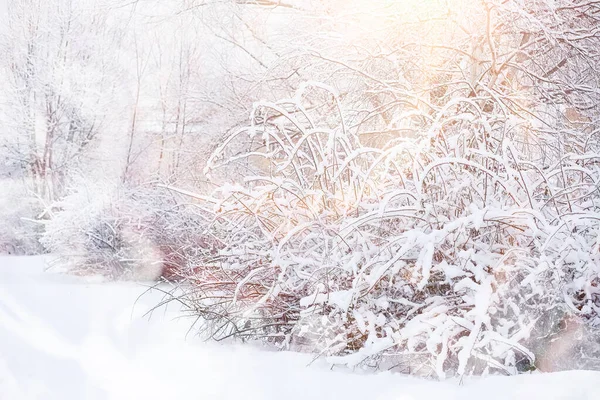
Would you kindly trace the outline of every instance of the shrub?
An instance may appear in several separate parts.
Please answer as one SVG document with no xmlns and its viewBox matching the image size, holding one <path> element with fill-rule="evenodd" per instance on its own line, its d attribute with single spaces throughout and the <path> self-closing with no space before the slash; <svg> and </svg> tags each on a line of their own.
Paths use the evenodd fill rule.
<svg viewBox="0 0 600 400">
<path fill-rule="evenodd" d="M 346 126 L 336 93 L 323 85 L 305 85 L 293 100 L 257 104 L 249 126 L 230 136 L 211 158 L 207 172 L 234 164 L 252 172 L 239 185 L 223 185 L 215 195 L 214 220 L 209 232 L 222 243 L 217 255 L 202 259 L 202 268 L 193 272 L 186 298 L 193 312 L 203 316 L 203 331 L 218 340 L 229 337 L 262 338 L 285 348 L 309 349 L 344 365 L 368 365 L 378 368 L 394 366 L 408 372 L 441 377 L 495 371 L 513 374 L 535 365 L 536 355 L 525 346 L 538 338 L 531 337 L 537 319 L 553 307 L 597 324 L 597 251 L 590 253 L 599 232 L 593 204 L 598 172 L 591 153 L 560 155 L 547 151 L 558 144 L 552 136 L 545 137 L 543 147 L 520 146 L 524 136 L 535 134 L 528 123 L 511 114 L 501 118 L 489 111 L 491 99 L 477 101 L 459 97 L 436 113 L 426 134 L 416 134 L 414 139 L 399 138 L 381 149 L 363 147 L 354 131 Z"/>
<path fill-rule="evenodd" d="M 86 185 L 84 189 L 73 192 L 57 205 L 60 209 L 49 223 L 43 242 L 49 251 L 60 255 L 57 263 L 71 272 L 79 274 L 101 275 L 111 279 L 155 280 L 161 278 L 178 279 L 198 252 L 201 241 L 199 232 L 204 229 L 199 213 L 189 205 L 179 204 L 169 192 L 159 188 L 111 186 L 99 184 L 94 186 Z"/>
</svg>

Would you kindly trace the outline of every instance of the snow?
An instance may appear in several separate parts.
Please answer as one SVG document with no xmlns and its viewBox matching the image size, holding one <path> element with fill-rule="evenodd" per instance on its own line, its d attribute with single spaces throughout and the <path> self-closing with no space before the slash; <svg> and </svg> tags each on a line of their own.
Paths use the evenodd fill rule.
<svg viewBox="0 0 600 400">
<path fill-rule="evenodd" d="M 0 399 L 14 400 L 25 399 L 61 400 L 100 399 L 239 399 L 250 400 L 365 399 L 384 400 L 469 399 L 504 400 L 512 399 L 581 400 L 600 398 L 599 372 L 577 371 L 552 374 L 531 374 L 514 377 L 489 377 L 470 380 L 461 385 L 454 381 L 434 382 L 388 373 L 371 374 L 329 369 L 322 360 L 311 364 L 312 356 L 285 352 L 272 352 L 246 345 L 208 343 L 186 334 L 192 321 L 179 316 L 173 305 L 155 311 L 150 318 L 143 315 L 163 298 L 159 292 L 146 293 L 147 285 L 139 283 L 93 283 L 80 278 L 45 272 L 45 260 L 40 257 L 0 257 Z"/>
</svg>

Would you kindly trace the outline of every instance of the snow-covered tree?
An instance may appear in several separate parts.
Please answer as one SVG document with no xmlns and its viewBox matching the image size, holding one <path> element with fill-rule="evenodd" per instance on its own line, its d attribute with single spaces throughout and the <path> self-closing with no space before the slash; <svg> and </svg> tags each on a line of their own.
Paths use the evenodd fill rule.
<svg viewBox="0 0 600 400">
<path fill-rule="evenodd" d="M 301 71 L 326 83 L 305 85 L 292 99 L 256 103 L 250 125 L 233 133 L 210 159 L 209 171 L 226 167 L 244 171 L 244 178 L 217 190 L 213 234 L 221 240 L 220 254 L 206 259 L 201 270 L 191 277 L 190 300 L 206 319 L 205 329 L 214 337 L 263 337 L 285 346 L 308 341 L 310 349 L 333 356 L 332 362 L 354 365 L 393 366 L 412 373 L 435 374 L 440 377 L 498 370 L 512 374 L 533 364 L 550 369 L 543 347 L 535 354 L 526 347 L 540 341 L 535 324 L 552 314 L 597 325 L 597 288 L 598 262 L 594 248 L 597 236 L 597 90 L 599 77 L 592 66 L 598 62 L 597 4 L 568 1 L 526 3 L 515 1 L 352 2 L 320 12 L 325 23 L 311 35 L 320 41 L 301 42 L 289 57 L 311 60 Z"/>
</svg>

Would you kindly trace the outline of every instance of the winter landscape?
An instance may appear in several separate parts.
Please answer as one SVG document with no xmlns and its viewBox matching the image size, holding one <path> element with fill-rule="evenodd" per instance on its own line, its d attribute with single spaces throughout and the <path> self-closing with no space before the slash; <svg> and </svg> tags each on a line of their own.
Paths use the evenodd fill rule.
<svg viewBox="0 0 600 400">
<path fill-rule="evenodd" d="M 399 399 L 600 399 L 600 0 L 0 0 L 0 399 Z"/>
</svg>

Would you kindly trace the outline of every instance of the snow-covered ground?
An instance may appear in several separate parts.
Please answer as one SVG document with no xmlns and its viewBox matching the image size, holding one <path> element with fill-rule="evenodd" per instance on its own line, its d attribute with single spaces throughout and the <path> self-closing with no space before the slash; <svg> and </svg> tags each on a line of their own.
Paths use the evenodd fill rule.
<svg viewBox="0 0 600 400">
<path fill-rule="evenodd" d="M 432 382 L 386 373 L 371 375 L 329 370 L 325 365 L 317 363 L 309 366 L 311 356 L 281 352 L 268 352 L 249 346 L 206 343 L 185 335 L 192 321 L 177 317 L 176 309 L 156 310 L 149 319 L 143 315 L 161 299 L 160 292 L 139 296 L 147 290 L 146 285 L 131 283 L 89 283 L 78 278 L 45 272 L 43 258 L 1 257 L 0 262 L 0 400 L 37 399 L 79 400 L 84 399 L 172 399 L 317 400 L 321 399 L 368 400 L 472 399 L 501 400 L 518 399 L 571 400 L 600 399 L 600 373 L 582 371 L 554 374 L 543 374 L 475 379 L 461 386 L 454 382 Z"/>
</svg>

